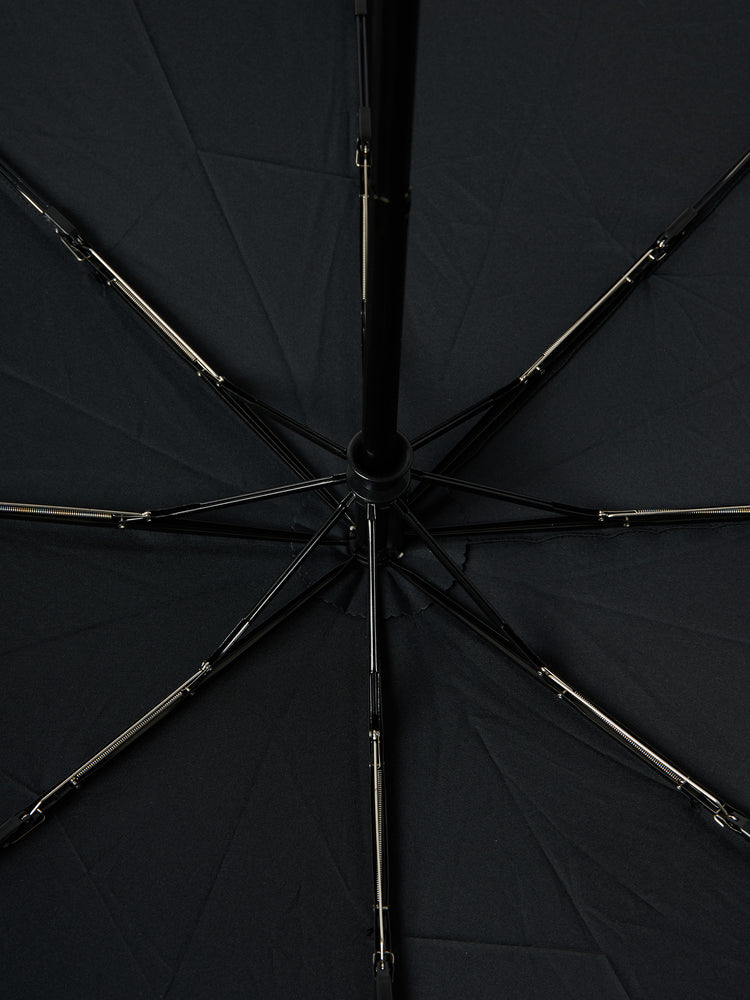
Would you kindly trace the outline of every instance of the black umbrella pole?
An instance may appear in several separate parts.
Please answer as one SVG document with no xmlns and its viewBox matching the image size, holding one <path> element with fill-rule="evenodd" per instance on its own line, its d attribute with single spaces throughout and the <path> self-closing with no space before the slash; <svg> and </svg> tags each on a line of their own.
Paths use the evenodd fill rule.
<svg viewBox="0 0 750 1000">
<path fill-rule="evenodd" d="M 369 471 L 376 475 L 389 472 L 398 464 L 404 447 L 397 434 L 397 423 L 410 187 L 409 182 L 416 55 L 418 0 L 368 0 L 369 65 L 372 133 L 367 155 L 366 240 L 364 258 L 366 297 L 363 328 L 363 400 L 362 441 Z"/>
</svg>

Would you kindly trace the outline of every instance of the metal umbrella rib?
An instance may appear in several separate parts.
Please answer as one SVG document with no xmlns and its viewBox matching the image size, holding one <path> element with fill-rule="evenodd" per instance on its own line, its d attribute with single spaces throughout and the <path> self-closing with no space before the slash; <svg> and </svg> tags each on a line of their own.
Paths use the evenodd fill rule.
<svg viewBox="0 0 750 1000">
<path fill-rule="evenodd" d="M 542 353 L 517 379 L 416 438 L 412 446 L 417 449 L 437 439 L 473 417 L 488 411 L 463 437 L 440 462 L 434 471 L 438 473 L 450 471 L 469 459 L 489 438 L 492 433 L 501 427 L 523 407 L 536 389 L 559 370 L 582 345 L 619 307 L 638 284 L 650 276 L 719 205 L 750 168 L 750 151 L 747 151 L 698 201 L 679 215 L 652 243 L 622 276 Z"/>
<path fill-rule="evenodd" d="M 224 640 L 196 671 L 156 705 L 59 783 L 26 808 L 0 825 L 0 847 L 7 847 L 21 839 L 44 821 L 49 810 L 71 792 L 79 788 L 81 782 L 108 762 L 161 720 L 188 697 L 192 697 L 200 687 L 275 628 L 284 623 L 301 607 L 335 581 L 351 564 L 351 559 L 326 574 L 260 625 L 251 628 L 252 623 L 298 569 L 301 564 L 320 543 L 351 502 L 352 497 L 346 497 L 333 514 L 307 543 L 283 573 L 254 607 L 233 629 Z"/>
<path fill-rule="evenodd" d="M 74 224 L 30 187 L 7 163 L 0 161 L 0 174 L 26 202 L 30 204 L 50 224 L 77 261 L 87 263 L 107 286 L 116 292 L 211 386 L 224 403 L 236 413 L 285 464 L 304 479 L 314 478 L 308 466 L 267 424 L 258 410 L 329 452 L 344 458 L 344 449 L 280 411 L 258 400 L 217 373 L 157 311 L 92 247 Z M 336 499 L 326 490 L 321 487 L 321 495 L 329 506 L 336 508 Z"/>
</svg>

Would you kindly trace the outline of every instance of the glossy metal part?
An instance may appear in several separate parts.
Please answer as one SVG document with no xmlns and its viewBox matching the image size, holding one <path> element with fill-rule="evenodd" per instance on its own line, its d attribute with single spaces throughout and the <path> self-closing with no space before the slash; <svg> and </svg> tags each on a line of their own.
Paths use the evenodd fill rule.
<svg viewBox="0 0 750 1000">
<path fill-rule="evenodd" d="M 310 540 L 311 534 L 286 528 L 259 527 L 248 524 L 179 517 L 154 517 L 151 511 L 137 512 L 75 507 L 49 506 L 35 504 L 0 502 L 0 518 L 75 524 L 167 533 L 189 534 L 236 538 L 261 541 L 278 541 L 296 544 L 304 544 Z M 321 540 L 321 545 L 348 544 L 347 538 L 327 537 Z"/>
<path fill-rule="evenodd" d="M 607 510 L 599 510 L 599 516 L 603 519 L 611 521 L 622 521 L 627 522 L 631 520 L 666 519 L 674 520 L 678 518 L 687 521 L 705 519 L 709 518 L 714 520 L 750 517 L 750 505 L 736 505 L 734 506 L 723 506 L 691 508 L 658 508 L 621 510 L 617 511 Z"/>
<path fill-rule="evenodd" d="M 138 518 L 144 515 L 134 512 L 92 508 L 60 506 L 61 505 L 50 506 L 38 504 L 7 502 L 0 502 L 0 516 L 12 516 L 20 518 L 38 518 L 84 520 L 102 520 L 120 522 L 133 518 Z"/>
<path fill-rule="evenodd" d="M 660 258 L 653 255 L 661 249 L 655 243 L 588 309 L 562 334 L 547 348 L 528 369 L 517 378 L 523 383 L 536 373 L 541 372 L 546 361 L 561 349 L 566 342 L 578 332 L 599 313 L 603 312 L 626 287 L 633 284 L 636 276 L 650 260 L 653 264 L 664 256 L 663 251 Z"/>
<path fill-rule="evenodd" d="M 546 367 L 560 354 L 564 359 L 567 352 L 584 342 L 622 303 L 638 283 L 650 275 L 714 210 L 725 196 L 750 168 L 749 150 L 693 205 L 676 218 L 616 282 L 562 334 L 516 379 L 415 439 L 414 448 L 420 447 L 475 415 L 484 414 L 439 463 L 435 471 L 448 472 L 473 455 L 500 426 L 523 407 L 543 381 L 539 376 L 553 374 Z M 423 495 L 429 487 L 419 488 L 419 496 Z"/>
<path fill-rule="evenodd" d="M 685 793 L 695 802 L 710 812 L 718 824 L 750 838 L 750 819 L 709 790 L 656 750 L 571 686 L 537 658 L 533 660 L 519 653 L 508 641 L 507 636 L 413 570 L 400 564 L 392 563 L 394 569 L 469 628 L 477 635 L 501 651 L 531 675 L 541 681 L 562 700 L 573 706 L 592 722 L 661 774 L 677 790 Z"/>
<path fill-rule="evenodd" d="M 369 173 L 370 169 L 369 156 L 369 146 L 365 144 L 360 149 L 358 147 L 356 164 L 361 172 L 361 192 L 360 196 L 361 208 L 360 228 L 361 232 L 361 249 L 360 253 L 361 265 L 361 292 L 363 324 L 366 309 L 367 293 L 367 269 L 369 238 L 368 229 L 369 197 Z"/>
<path fill-rule="evenodd" d="M 387 875 L 387 843 L 382 752 L 382 687 L 379 654 L 380 646 L 378 632 L 378 552 L 376 535 L 377 509 L 375 504 L 369 502 L 366 508 L 368 531 L 369 637 L 370 675 L 370 769 L 372 802 L 374 898 L 376 925 L 376 947 L 374 957 L 375 967 L 385 970 L 390 964 L 390 952 L 388 924 Z"/>
<path fill-rule="evenodd" d="M 262 409 L 267 416 L 340 457 L 344 457 L 344 449 L 290 417 L 254 398 L 216 372 L 173 328 L 88 242 L 73 223 L 54 207 L 50 205 L 5 163 L 0 160 L 0 175 L 37 211 L 53 226 L 63 244 L 79 262 L 85 262 L 94 269 L 102 280 L 128 302 L 134 309 L 214 389 L 225 404 L 231 408 L 287 466 L 303 479 L 313 479 L 313 474 L 306 464 L 266 422 L 257 411 Z M 336 507 L 337 498 L 323 487 L 319 494 L 332 509 Z"/>
<path fill-rule="evenodd" d="M 220 384 L 223 379 L 173 328 L 164 318 L 159 315 L 111 265 L 95 250 L 88 247 L 88 255 L 97 265 L 107 283 L 116 287 L 135 307 L 171 344 L 188 361 L 202 374 L 206 374 L 215 382 Z"/>
<path fill-rule="evenodd" d="M 20 813 L 0 825 L 0 847 L 7 847 L 16 842 L 45 820 L 50 808 L 72 791 L 78 788 L 83 780 L 157 723 L 209 679 L 276 628 L 287 621 L 295 612 L 336 580 L 354 564 L 355 559 L 349 559 L 326 574 L 254 629 L 221 658 L 205 660 L 195 672 L 154 707 L 64 779 Z"/>
<path fill-rule="evenodd" d="M 223 401 L 248 424 L 268 447 L 273 451 L 297 474 L 307 481 L 313 477 L 309 467 L 265 422 L 255 411 L 258 402 L 232 385 L 228 385 L 223 376 L 218 374 L 116 271 L 93 249 L 87 247 L 87 255 L 84 259 L 89 260 L 108 284 L 122 295 L 135 309 L 212 387 Z M 278 421 L 283 418 L 284 423 L 299 433 L 303 425 L 270 408 Z M 329 506 L 336 507 L 336 498 L 322 487 L 321 495 Z M 316 439 L 316 435 L 305 434 L 306 437 Z M 62 237 L 67 246 L 71 242 Z"/>
<path fill-rule="evenodd" d="M 671 763 L 630 732 L 545 666 L 538 669 L 539 676 L 555 690 L 559 697 L 564 697 L 595 716 L 602 726 L 610 731 L 634 752 L 644 758 L 654 767 L 661 772 L 677 787 L 688 786 L 697 794 L 703 797 L 706 803 L 718 809 L 722 806 L 721 801 L 696 782 L 675 765 Z"/>
</svg>

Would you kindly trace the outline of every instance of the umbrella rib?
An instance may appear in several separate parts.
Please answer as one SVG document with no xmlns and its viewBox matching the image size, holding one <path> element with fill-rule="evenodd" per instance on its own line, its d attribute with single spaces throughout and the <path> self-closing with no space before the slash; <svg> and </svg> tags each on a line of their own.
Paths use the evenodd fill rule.
<svg viewBox="0 0 750 1000">
<path fill-rule="evenodd" d="M 246 260 L 233 226 L 219 196 L 187 116 L 160 53 L 154 37 L 138 4 L 133 0 L 133 4 L 144 33 L 149 48 L 156 62 L 161 76 L 184 128 L 186 134 L 211 195 L 212 199 L 222 218 L 225 227 L 248 279 L 270 324 L 271 318 L 258 288 L 253 274 Z M 290 376 L 291 370 L 288 359 L 284 357 Z"/>
<path fill-rule="evenodd" d="M 508 642 L 505 633 L 484 621 L 418 573 L 393 561 L 391 567 L 469 628 L 478 636 L 498 649 L 551 690 L 562 700 L 570 705 L 669 781 L 676 790 L 684 792 L 690 799 L 711 813 L 718 825 L 750 838 L 750 818 L 693 779 L 678 766 L 666 758 L 557 675 L 534 654 L 532 659 L 518 653 Z"/>
<path fill-rule="evenodd" d="M 309 471 L 296 454 L 265 421 L 256 410 L 262 410 L 265 414 L 294 432 L 340 457 L 346 454 L 344 449 L 308 428 L 300 422 L 258 399 L 214 371 L 208 364 L 116 271 L 92 249 L 88 249 L 94 261 L 92 265 L 110 287 L 122 298 L 209 384 L 219 398 L 243 420 L 269 448 L 277 454 L 289 467 L 302 474 L 309 475 Z"/>
<path fill-rule="evenodd" d="M 519 387 L 516 379 L 514 381 L 486 396 L 414 438 L 411 443 L 414 452 L 442 436 L 488 409 L 504 395 Z"/>
<path fill-rule="evenodd" d="M 280 457 L 291 470 L 295 472 L 304 480 L 309 480 L 313 477 L 310 468 L 284 443 L 250 407 L 249 404 L 231 394 L 222 394 L 220 386 L 214 386 L 217 395 L 247 423 L 272 451 Z M 328 489 L 323 487 L 316 491 L 328 506 L 335 510 L 338 499 Z M 345 517 L 353 523 L 347 513 Z"/>
<path fill-rule="evenodd" d="M 599 516 L 605 526 L 615 526 L 619 525 L 632 526 L 651 523 L 678 524 L 714 523 L 727 521 L 744 520 L 750 518 L 750 505 L 724 506 L 683 508 L 669 507 L 622 510 L 600 510 Z"/>
<path fill-rule="evenodd" d="M 376 505 L 367 503 L 369 604 L 368 608 L 370 673 L 369 700 L 370 777 L 372 812 L 372 844 L 374 887 L 374 907 L 376 922 L 376 945 L 373 957 L 376 978 L 383 976 L 389 983 L 392 977 L 393 955 L 390 944 L 387 859 L 387 833 L 382 748 L 382 684 L 380 664 L 380 643 L 378 625 L 379 612 L 378 601 L 379 587 L 376 536 Z"/>
<path fill-rule="evenodd" d="M 0 825 L 0 847 L 7 847 L 21 839 L 45 820 L 49 810 L 69 793 L 80 786 L 84 779 L 100 768 L 166 716 L 171 710 L 194 694 L 197 688 L 287 620 L 314 597 L 336 581 L 356 560 L 351 556 L 347 561 L 328 572 L 247 634 L 219 659 L 209 666 L 207 661 L 183 683 L 132 725 L 58 784 L 23 810 Z"/>
<path fill-rule="evenodd" d="M 346 449 L 342 446 L 304 424 L 254 396 L 234 383 L 224 377 L 219 390 L 222 395 L 226 394 L 234 397 L 244 402 L 253 409 L 260 410 L 267 416 L 339 458 L 346 458 Z"/>
<path fill-rule="evenodd" d="M 391 560 L 390 566 L 402 576 L 424 592 L 430 599 L 462 621 L 477 634 L 491 642 L 532 676 L 539 676 L 539 668 L 525 655 L 521 654 L 502 631 L 485 621 L 472 611 L 466 608 L 448 594 L 415 570 L 404 565 L 401 561 Z"/>
<path fill-rule="evenodd" d="M 273 498 L 320 490 L 322 486 L 337 485 L 345 481 L 346 475 L 342 473 L 314 480 L 270 488 L 265 490 L 186 505 L 137 512 L 106 509 L 8 502 L 0 501 L 0 517 L 86 524 L 110 525 L 120 528 L 152 528 L 156 530 L 208 534 L 217 534 L 226 528 L 231 535 L 265 538 L 287 541 L 309 541 L 312 536 L 280 529 L 263 529 L 240 525 L 226 525 L 219 522 L 186 520 L 182 515 L 251 503 Z"/>
<path fill-rule="evenodd" d="M 607 527 L 614 527 L 614 524 L 605 524 L 596 518 L 559 515 L 559 517 L 491 522 L 471 522 L 464 524 L 449 524 L 432 526 L 430 530 L 434 538 L 464 537 L 469 536 L 473 538 L 514 533 L 546 531 L 563 532 L 586 531 Z"/>
<path fill-rule="evenodd" d="M 141 519 L 155 520 L 175 517 L 185 514 L 231 506 L 236 506 L 282 496 L 294 495 L 303 492 L 318 491 L 323 487 L 340 484 L 346 481 L 346 473 L 334 475 L 243 494 L 185 505 L 151 510 L 135 516 Z"/>
<path fill-rule="evenodd" d="M 106 509 L 20 503 L 1 501 L 0 506 L 0 518 L 47 523 L 58 523 L 173 533 L 232 537 L 264 541 L 277 541 L 293 543 L 306 543 L 312 536 L 308 533 L 282 528 L 263 527 L 219 521 L 183 519 L 152 520 L 143 513 Z M 321 544 L 349 544 L 346 538 L 324 538 Z"/>
<path fill-rule="evenodd" d="M 574 515 L 548 518 L 438 525 L 430 529 L 435 537 L 491 536 L 512 533 L 547 531 L 562 532 L 588 531 L 595 529 L 632 528 L 654 524 L 695 526 L 701 524 L 716 524 L 750 520 L 750 505 L 708 507 L 635 509 L 617 511 L 601 510 L 588 517 L 578 517 Z"/>
<path fill-rule="evenodd" d="M 541 669 L 544 665 L 540 658 L 516 635 L 511 627 L 498 613 L 468 578 L 447 552 L 402 500 L 397 500 L 394 505 L 401 516 L 423 541 L 425 545 L 486 616 L 493 626 L 517 652 L 521 656 Z"/>
<path fill-rule="evenodd" d="M 303 478 L 312 479 L 312 473 L 306 464 L 255 410 L 262 409 L 270 417 L 282 423 L 288 428 L 341 457 L 345 455 L 344 449 L 280 411 L 261 402 L 216 372 L 210 365 L 84 238 L 77 226 L 51 205 L 5 162 L 0 160 L 0 176 L 53 227 L 62 242 L 78 261 L 89 265 L 108 288 L 112 288 L 173 350 L 177 352 L 216 393 L 225 405 L 229 406 L 286 465 Z M 326 491 L 321 492 L 328 506 L 335 508 L 337 499 Z"/>
<path fill-rule="evenodd" d="M 354 493 L 349 493 L 337 506 L 333 513 L 311 538 L 247 615 L 243 617 L 204 663 L 201 669 L 208 673 L 213 669 L 215 663 L 223 663 L 232 650 L 240 643 L 253 621 L 297 571 L 301 565 L 340 519 L 354 500 Z"/>
<path fill-rule="evenodd" d="M 554 376 L 583 344 L 624 301 L 639 283 L 652 274 L 717 207 L 723 199 L 750 169 L 750 151 L 748 151 L 696 202 L 670 223 L 628 270 L 517 378 L 482 400 L 415 439 L 413 448 L 421 447 L 484 410 L 484 415 L 444 457 L 434 469 L 440 473 L 449 472 L 478 452 L 494 432 L 510 420 L 549 379 Z"/>
<path fill-rule="evenodd" d="M 309 533 L 290 529 L 256 526 L 179 518 L 174 520 L 151 522 L 132 522 L 123 526 L 130 528 L 150 530 L 159 533 L 191 534 L 221 537 L 241 538 L 250 540 L 299 544 L 306 544 L 313 536 Z M 349 545 L 348 539 L 343 537 L 327 537 L 320 540 L 320 545 Z"/>
<path fill-rule="evenodd" d="M 412 469 L 411 476 L 421 481 L 437 485 L 452 490 L 471 493 L 512 503 L 533 508 L 566 514 L 574 514 L 580 517 L 586 517 L 597 518 L 601 516 L 601 511 L 533 497 L 503 490 L 438 474 Z"/>
</svg>

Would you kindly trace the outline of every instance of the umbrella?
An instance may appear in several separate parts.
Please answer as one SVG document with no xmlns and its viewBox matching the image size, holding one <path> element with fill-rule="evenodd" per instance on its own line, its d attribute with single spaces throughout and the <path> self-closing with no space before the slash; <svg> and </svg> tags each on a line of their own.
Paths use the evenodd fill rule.
<svg viewBox="0 0 750 1000">
<path fill-rule="evenodd" d="M 744 996 L 748 971 L 741 925 L 748 901 L 743 811 L 749 810 L 746 708 L 746 423 L 747 187 L 737 183 L 706 220 L 689 214 L 746 150 L 747 14 L 739 3 L 671 5 L 453 5 L 446 0 L 421 11 L 399 429 L 415 445 L 444 420 L 485 400 L 473 419 L 502 423 L 480 451 L 462 454 L 461 477 L 505 495 L 441 489 L 414 476 L 420 522 L 403 527 L 403 571 L 354 568 L 334 526 L 258 625 L 292 601 L 289 616 L 183 706 L 51 811 L 45 825 L 2 853 L 4 990 L 8 996 L 366 996 L 382 940 L 371 886 L 370 727 L 369 576 L 379 575 L 378 622 L 387 758 L 391 938 L 401 996 Z M 2 816 L 14 817 L 175 691 L 199 686 L 202 664 L 330 520 L 335 482 L 250 505 L 190 512 L 190 532 L 122 530 L 67 511 L 116 510 L 126 519 L 276 487 L 340 472 L 346 463 L 277 421 L 256 399 L 344 446 L 361 425 L 357 19 L 340 5 L 155 4 L 38 6 L 3 13 L 2 153 L 12 169 L 3 203 L 3 569 Z M 548 362 L 543 353 L 667 233 L 679 244 L 602 324 Z M 677 771 L 664 771 L 590 723 L 597 706 Z M 111 270 L 93 269 L 54 236 L 71 219 Z M 416 448 L 415 467 L 434 468 L 471 423 Z M 550 375 L 519 406 L 497 391 L 540 366 Z M 112 275 L 119 275 L 178 337 L 150 329 Z M 443 563 L 418 538 L 421 523 L 442 533 Z M 520 509 L 507 494 L 551 498 L 558 510 Z M 730 508 L 689 522 L 668 510 Z M 603 530 L 580 512 L 620 513 Z M 297 473 L 288 471 L 279 439 L 299 457 Z M 549 669 L 544 688 L 522 665 Z M 35 825 L 22 811 L 14 833 Z M 60 214 L 35 213 L 28 197 Z"/>
</svg>

